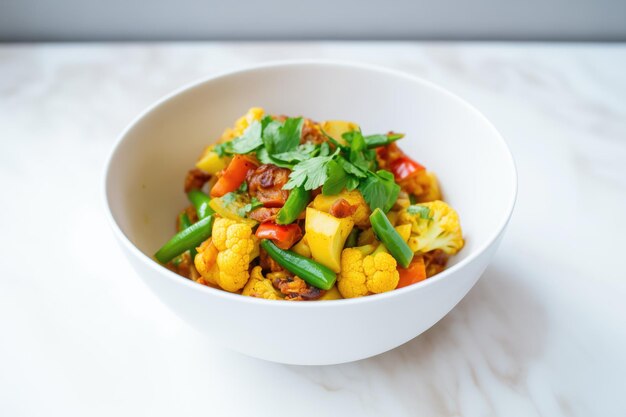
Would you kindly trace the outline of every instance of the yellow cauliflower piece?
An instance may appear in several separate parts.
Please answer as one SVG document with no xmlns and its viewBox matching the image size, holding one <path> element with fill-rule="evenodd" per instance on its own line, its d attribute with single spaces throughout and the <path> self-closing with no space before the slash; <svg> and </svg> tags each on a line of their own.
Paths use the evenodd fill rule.
<svg viewBox="0 0 626 417">
<path fill-rule="evenodd" d="M 341 270 L 337 280 L 337 286 L 341 295 L 345 298 L 352 298 L 364 296 L 374 293 L 381 293 L 390 291 L 396 288 L 399 280 L 399 274 L 396 268 L 398 263 L 389 253 L 381 252 L 370 254 L 358 248 L 348 248 L 343 250 L 341 258 Z"/>
<path fill-rule="evenodd" d="M 249 109 L 247 113 L 238 119 L 237 120 L 232 128 L 227 128 L 223 133 L 220 139 L 220 142 L 223 142 L 231 140 L 242 135 L 252 122 L 256 120 L 260 121 L 264 115 L 264 109 L 262 108 L 254 107 Z"/>
<path fill-rule="evenodd" d="M 208 284 L 213 286 L 217 286 L 216 278 L 219 274 L 219 270 L 217 268 L 216 263 L 218 251 L 213 243 L 211 238 L 209 238 L 200 245 L 197 249 L 197 254 L 194 259 L 194 265 L 203 280 Z"/>
<path fill-rule="evenodd" d="M 437 200 L 441 200 L 441 194 L 437 177 L 432 171 L 425 171 L 425 177 L 423 180 L 423 193 L 417 196 L 417 201 L 421 203 L 433 201 Z"/>
<path fill-rule="evenodd" d="M 403 190 L 414 195 L 419 203 L 442 199 L 437 178 L 433 172 L 425 170 L 422 170 L 399 182 L 399 184 Z"/>
<path fill-rule="evenodd" d="M 201 245 L 194 260 L 195 265 L 198 271 L 206 281 L 216 284 L 226 291 L 235 292 L 243 288 L 249 279 L 249 263 L 253 258 L 258 242 L 252 231 L 251 225 L 226 218 L 217 218 L 214 224 L 211 239 Z"/>
<path fill-rule="evenodd" d="M 443 201 L 437 200 L 435 201 L 413 205 L 401 211 L 399 215 L 399 224 L 411 224 L 411 235 L 408 241 L 409 246 L 414 252 L 425 253 L 437 249 L 443 250 L 446 254 L 451 255 L 455 254 L 464 246 L 464 242 L 458 214 L 455 210 Z"/>
<path fill-rule="evenodd" d="M 253 268 L 250 278 L 244 287 L 242 295 L 247 296 L 276 300 L 283 299 L 283 295 L 279 291 L 275 289 L 270 279 L 266 278 L 262 275 L 262 269 L 259 265 Z"/>
</svg>

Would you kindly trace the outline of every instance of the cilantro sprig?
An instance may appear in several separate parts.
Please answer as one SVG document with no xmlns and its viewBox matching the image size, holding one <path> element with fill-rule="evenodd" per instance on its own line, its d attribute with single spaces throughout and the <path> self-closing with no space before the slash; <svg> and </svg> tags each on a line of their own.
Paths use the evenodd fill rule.
<svg viewBox="0 0 626 417">
<path fill-rule="evenodd" d="M 350 191 L 358 189 L 372 210 L 379 208 L 385 212 L 389 211 L 397 199 L 400 189 L 390 171 L 378 170 L 375 147 L 390 143 L 401 138 L 403 134 L 395 134 L 363 136 L 360 130 L 343 133 L 341 142 L 327 135 L 328 142 L 320 144 L 306 143 L 300 144 L 304 121 L 301 117 L 295 118 L 288 118 L 283 121 L 275 120 L 268 116 L 260 121 L 253 121 L 242 135 L 234 140 L 217 145 L 214 149 L 221 156 L 226 155 L 255 153 L 258 160 L 263 163 L 272 164 L 292 170 L 288 181 L 283 188 L 287 190 L 302 186 L 306 191 L 321 188 L 324 195 L 334 195 L 340 193 L 344 188 Z M 244 207 L 249 211 L 254 208 L 254 201 Z"/>
<path fill-rule="evenodd" d="M 288 181 L 283 188 L 288 189 L 303 186 L 306 191 L 322 187 L 322 195 L 336 195 L 345 188 L 349 191 L 358 189 L 372 210 L 379 208 L 385 212 L 389 211 L 397 199 L 400 189 L 394 180 L 393 174 L 384 170 L 373 171 L 377 165 L 374 150 L 368 148 L 365 139 L 360 131 L 343 133 L 342 137 L 348 145 L 342 145 L 335 140 L 334 142 L 336 149 L 332 155 L 315 157 L 295 165 Z"/>
<path fill-rule="evenodd" d="M 385 170 L 379 170 L 375 173 L 369 172 L 365 181 L 360 182 L 358 188 L 366 201 L 372 210 L 379 208 L 386 213 L 392 208 L 396 201 L 400 191 L 400 186 L 394 182 L 393 174 Z"/>
<path fill-rule="evenodd" d="M 214 151 L 220 156 L 238 154 L 245 154 L 253 152 L 263 145 L 262 136 L 264 119 L 263 121 L 253 121 L 240 137 L 238 137 L 230 141 L 218 144 L 214 147 Z"/>
<path fill-rule="evenodd" d="M 295 165 L 289 177 L 289 181 L 284 185 L 283 189 L 292 189 L 303 185 L 305 190 L 311 190 L 319 188 L 328 180 L 329 174 L 329 168 L 328 164 L 332 162 L 335 157 L 340 153 L 338 148 L 333 155 L 320 155 L 301 162 Z"/>
</svg>

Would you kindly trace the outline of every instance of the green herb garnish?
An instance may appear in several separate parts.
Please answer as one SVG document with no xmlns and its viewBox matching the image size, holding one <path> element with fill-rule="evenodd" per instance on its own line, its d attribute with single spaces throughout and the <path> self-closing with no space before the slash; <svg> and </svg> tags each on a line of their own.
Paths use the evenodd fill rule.
<svg viewBox="0 0 626 417">
<path fill-rule="evenodd" d="M 373 135 L 363 136 L 360 130 L 348 132 L 342 134 L 343 144 L 323 132 L 328 141 L 318 145 L 310 143 L 300 144 L 304 121 L 302 117 L 288 118 L 283 121 L 274 120 L 268 115 L 262 120 L 254 122 L 244 131 L 243 135 L 231 141 L 217 145 L 214 149 L 220 156 L 255 152 L 258 160 L 265 164 L 272 164 L 292 170 L 288 181 L 283 188 L 287 190 L 301 187 L 305 190 L 313 190 L 321 187 L 323 195 L 334 195 L 340 193 L 344 188 L 350 191 L 358 189 L 372 210 L 379 208 L 386 212 L 390 210 L 397 198 L 400 188 L 395 182 L 392 174 L 383 170 L 377 170 L 376 152 L 374 148 L 390 143 L 401 138 L 402 134 Z M 239 210 L 247 209 L 246 213 L 256 208 L 255 203 L 251 202 Z M 230 197 L 226 194 L 224 203 L 234 202 L 236 196 Z"/>
<path fill-rule="evenodd" d="M 289 177 L 289 181 L 284 185 L 283 189 L 291 189 L 296 187 L 303 186 L 305 190 L 312 190 L 320 187 L 328 180 L 328 163 L 332 160 L 334 156 L 338 155 L 339 151 L 338 149 L 333 155 L 327 156 L 317 156 L 299 163 L 295 165 Z"/>
<path fill-rule="evenodd" d="M 250 203 L 245 204 L 242 208 L 238 209 L 238 215 L 242 217 L 245 217 L 245 215 L 256 209 L 260 207 L 263 207 L 263 203 L 258 200 L 257 198 L 253 197 L 250 202 Z"/>
<path fill-rule="evenodd" d="M 430 209 L 427 207 L 422 205 L 416 204 L 410 206 L 406 208 L 407 213 L 414 215 L 418 215 L 423 219 L 428 220 L 432 220 L 432 217 L 430 215 Z"/>
</svg>

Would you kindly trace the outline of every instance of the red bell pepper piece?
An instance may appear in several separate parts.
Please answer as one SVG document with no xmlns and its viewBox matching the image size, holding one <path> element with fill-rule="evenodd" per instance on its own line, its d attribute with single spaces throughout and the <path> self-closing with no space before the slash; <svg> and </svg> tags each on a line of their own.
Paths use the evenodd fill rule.
<svg viewBox="0 0 626 417">
<path fill-rule="evenodd" d="M 394 175 L 396 181 L 398 182 L 408 178 L 418 172 L 425 170 L 426 168 L 408 156 L 394 143 L 391 144 L 383 147 L 376 148 L 378 158 L 381 160 L 386 161 L 388 168 Z"/>
<path fill-rule="evenodd" d="M 425 167 L 413 160 L 409 156 L 404 155 L 390 162 L 390 169 L 394 176 L 396 181 L 400 181 L 405 179 L 411 176 L 417 172 L 425 170 Z"/>
<path fill-rule="evenodd" d="M 257 164 L 245 156 L 239 155 L 235 155 L 218 180 L 212 188 L 210 193 L 211 197 L 220 197 L 228 193 L 238 189 L 246 178 L 248 171 L 257 168 Z"/>
<path fill-rule="evenodd" d="M 407 268 L 397 267 L 399 274 L 399 280 L 398 284 L 396 288 L 400 288 L 405 287 L 424 280 L 427 278 L 426 273 L 424 260 L 422 256 L 416 256 Z"/>
<path fill-rule="evenodd" d="M 281 249 L 287 250 L 302 238 L 302 232 L 299 226 L 294 223 L 286 225 L 278 225 L 272 221 L 262 223 L 257 229 L 256 236 L 260 239 L 270 239 Z"/>
</svg>

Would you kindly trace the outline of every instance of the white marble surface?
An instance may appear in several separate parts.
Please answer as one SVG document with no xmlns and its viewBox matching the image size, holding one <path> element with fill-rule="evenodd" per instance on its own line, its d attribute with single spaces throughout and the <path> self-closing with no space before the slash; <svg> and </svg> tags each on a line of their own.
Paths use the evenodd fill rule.
<svg viewBox="0 0 626 417">
<path fill-rule="evenodd" d="M 626 45 L 557 45 L 377 43 L 224 44 L 133 45 L 0 45 L 0 235 L 0 416 L 192 415 L 483 416 L 626 416 L 626 243 Z M 224 350 L 188 327 L 163 306 L 141 283 L 119 251 L 102 214 L 100 197 L 103 163 L 118 133 L 147 105 L 180 85 L 218 71 L 269 60 L 301 57 L 341 58 L 385 65 L 425 77 L 459 94 L 480 108 L 506 136 L 519 166 L 520 190 L 517 208 L 499 253 L 476 287 L 446 318 L 420 337 L 395 350 L 369 360 L 332 367 L 295 367 L 263 362 Z"/>
</svg>

